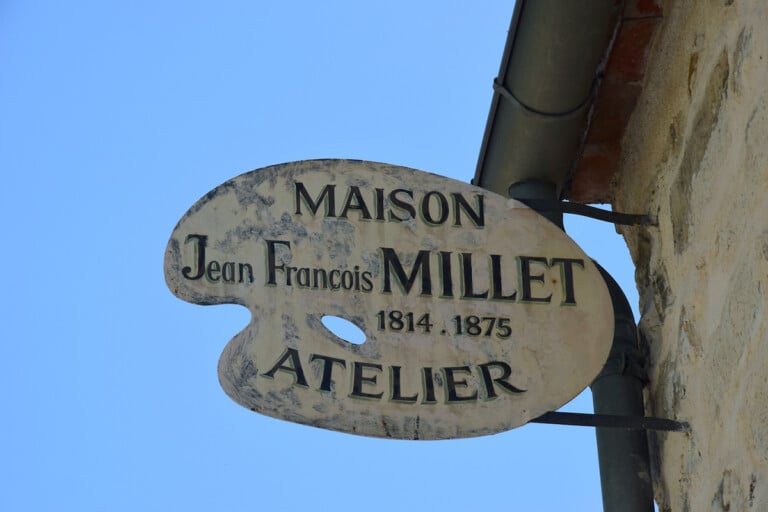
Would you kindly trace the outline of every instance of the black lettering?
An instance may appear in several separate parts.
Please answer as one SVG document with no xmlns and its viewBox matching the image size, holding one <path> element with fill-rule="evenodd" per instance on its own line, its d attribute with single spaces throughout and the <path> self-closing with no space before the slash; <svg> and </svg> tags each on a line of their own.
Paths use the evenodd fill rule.
<svg viewBox="0 0 768 512">
<path fill-rule="evenodd" d="M 305 267 L 297 270 L 296 278 L 297 284 L 301 287 L 309 287 L 311 283 L 310 282 L 310 269 Z"/>
<path fill-rule="evenodd" d="M 379 221 L 384 221 L 384 189 L 379 188 L 375 188 L 375 197 L 376 215 L 375 219 Z"/>
<path fill-rule="evenodd" d="M 391 381 L 391 400 L 396 401 L 410 403 L 415 403 L 418 398 L 418 393 L 407 397 L 402 396 L 401 385 L 401 366 L 390 366 L 391 373 L 390 377 Z"/>
<path fill-rule="evenodd" d="M 316 215 L 321 203 L 324 203 L 325 217 L 335 217 L 335 184 L 329 184 L 325 186 L 315 201 L 313 200 L 307 191 L 303 183 L 295 182 L 295 213 L 302 216 L 301 207 L 302 199 L 305 205 L 310 209 L 313 215 Z"/>
<path fill-rule="evenodd" d="M 472 255 L 471 253 L 461 253 L 461 263 L 463 279 L 462 286 L 462 298 L 471 299 L 484 299 L 488 297 L 488 290 L 481 292 L 475 292 L 473 288 Z"/>
<path fill-rule="evenodd" d="M 372 280 L 373 276 L 371 272 L 366 271 L 361 274 L 362 281 L 361 288 L 362 292 L 371 292 L 373 289 L 373 282 Z"/>
<path fill-rule="evenodd" d="M 319 268 L 313 269 L 313 286 L 315 289 L 319 288 L 328 289 L 328 275 L 325 269 Z M 322 285 L 318 284 L 322 281 Z"/>
<path fill-rule="evenodd" d="M 484 227 L 484 196 L 481 194 L 475 194 L 476 204 L 477 206 L 475 210 L 472 207 L 463 196 L 462 194 L 455 192 L 451 194 L 453 202 L 454 214 L 455 214 L 454 223 L 455 226 L 461 226 L 461 216 L 460 212 L 463 211 L 468 215 L 476 227 Z"/>
<path fill-rule="evenodd" d="M 329 277 L 330 286 L 332 290 L 337 290 L 341 288 L 341 271 L 337 269 L 330 270 Z"/>
<path fill-rule="evenodd" d="M 461 367 L 448 367 L 442 368 L 445 377 L 446 395 L 447 393 L 446 403 L 456 402 L 473 401 L 477 400 L 478 395 L 477 391 L 470 395 L 459 396 L 456 387 L 467 388 L 469 385 L 466 379 L 456 380 L 454 374 L 455 373 L 460 373 L 471 374 L 471 369 L 467 366 L 463 366 Z"/>
<path fill-rule="evenodd" d="M 532 295 L 531 282 L 536 281 L 544 284 L 545 280 L 545 274 L 531 275 L 531 262 L 540 263 L 548 267 L 546 258 L 540 257 L 518 256 L 519 265 L 520 287 L 522 293 L 521 302 L 529 302 L 550 303 L 552 295 L 545 297 L 535 297 Z"/>
<path fill-rule="evenodd" d="M 310 362 L 317 360 L 323 361 L 323 371 L 321 384 L 319 389 L 323 391 L 331 391 L 331 386 L 333 382 L 332 376 L 332 372 L 334 364 L 340 365 L 342 368 L 346 368 L 346 363 L 344 360 L 327 356 L 316 354 L 312 354 L 310 357 Z"/>
<path fill-rule="evenodd" d="M 581 259 L 563 258 L 553 258 L 550 262 L 550 268 L 556 264 L 560 265 L 561 278 L 563 289 L 564 299 L 561 305 L 575 305 L 576 303 L 573 276 L 573 265 L 575 264 L 579 265 L 583 270 L 585 262 Z"/>
<path fill-rule="evenodd" d="M 517 296 L 517 291 L 512 292 L 510 295 L 504 296 L 503 293 L 503 288 L 501 268 L 501 255 L 494 255 L 490 255 L 491 261 L 492 299 L 494 300 L 515 301 Z"/>
<path fill-rule="evenodd" d="M 342 274 L 341 279 L 342 283 L 342 287 L 346 290 L 351 290 L 354 286 L 354 276 L 352 272 L 346 269 Z"/>
<path fill-rule="evenodd" d="M 300 361 L 298 351 L 292 348 L 286 348 L 286 349 L 272 368 L 263 375 L 270 378 L 274 378 L 274 374 L 278 371 L 283 371 L 293 374 L 295 384 L 306 387 L 308 386 Z M 289 367 L 283 364 L 290 360 L 291 365 Z"/>
<path fill-rule="evenodd" d="M 221 268 L 219 262 L 215 260 L 213 260 L 208 263 L 206 270 L 206 277 L 209 281 L 214 282 L 218 282 L 220 278 L 219 273 Z"/>
<path fill-rule="evenodd" d="M 426 193 L 421 203 L 421 212 L 422 216 L 427 223 L 434 225 L 441 225 L 447 220 L 449 213 L 448 201 L 443 194 L 437 191 L 431 191 Z M 432 212 L 430 208 L 430 199 L 436 196 L 439 213 L 437 219 L 432 216 Z"/>
<path fill-rule="evenodd" d="M 192 269 L 189 265 L 182 268 L 182 275 L 186 278 L 192 280 L 200 279 L 205 274 L 205 250 L 207 243 L 207 236 L 203 235 L 191 234 L 186 237 L 185 244 L 191 240 L 195 241 L 194 249 L 196 265 L 196 271 L 193 276 Z"/>
<path fill-rule="evenodd" d="M 248 263 L 239 263 L 239 273 L 238 282 L 242 283 L 246 282 L 246 278 L 245 276 L 247 271 L 247 282 L 252 283 L 254 282 L 253 267 Z"/>
<path fill-rule="evenodd" d="M 422 368 L 423 380 L 425 395 L 422 404 L 432 404 L 436 403 L 435 388 L 434 383 L 434 379 L 431 366 Z"/>
<path fill-rule="evenodd" d="M 383 396 L 383 392 L 377 393 L 372 393 L 364 392 L 362 388 L 364 384 L 376 385 L 377 381 L 377 375 L 371 375 L 365 376 L 363 373 L 366 368 L 376 369 L 380 372 L 382 371 L 382 365 L 378 364 L 359 362 L 353 362 L 353 383 L 351 396 L 353 397 L 379 399 Z"/>
<path fill-rule="evenodd" d="M 276 265 L 275 246 L 279 244 L 286 246 L 290 250 L 290 242 L 277 240 L 265 240 L 267 247 L 267 284 L 272 285 L 276 285 L 276 271 L 281 270 L 285 273 L 285 264 Z"/>
<path fill-rule="evenodd" d="M 487 397 L 490 399 L 498 396 L 495 389 L 494 382 L 506 391 L 513 394 L 517 394 L 525 392 L 525 390 L 518 388 L 507 381 L 511 374 L 511 368 L 507 363 L 498 361 L 494 361 L 478 365 L 485 386 Z M 491 367 L 502 368 L 502 375 L 497 377 L 492 376 L 491 371 Z"/>
<path fill-rule="evenodd" d="M 338 217 L 347 218 L 347 214 L 350 209 L 357 210 L 361 213 L 361 217 L 370 221 L 371 217 L 368 208 L 361 194 L 359 187 L 355 186 L 350 186 L 345 202 L 344 208 Z"/>
<path fill-rule="evenodd" d="M 292 284 L 292 273 L 293 271 L 297 271 L 299 269 L 296 267 L 287 267 L 285 273 L 286 277 L 286 281 L 285 281 L 287 286 L 291 286 Z"/>
<path fill-rule="evenodd" d="M 452 267 L 450 259 L 452 252 L 440 251 L 439 269 L 442 280 L 442 284 L 441 297 L 448 298 L 453 297 Z"/>
<path fill-rule="evenodd" d="M 421 291 L 420 295 L 431 295 L 431 277 L 430 270 L 429 251 L 425 250 L 419 251 L 409 276 L 407 276 L 394 249 L 385 247 L 381 247 L 383 257 L 384 277 L 383 293 L 391 293 L 391 270 L 394 270 L 394 274 L 406 295 L 409 294 L 418 274 L 421 273 Z"/>
<path fill-rule="evenodd" d="M 416 217 L 416 212 L 413 205 L 397 197 L 401 193 L 402 193 L 413 199 L 413 191 L 402 189 L 397 189 L 389 193 L 389 199 L 393 206 L 394 206 L 409 213 L 410 217 L 400 217 L 390 210 L 389 215 L 389 220 L 401 221 L 405 221 Z"/>
<path fill-rule="evenodd" d="M 235 283 L 235 262 L 225 262 L 222 266 L 222 281 L 229 283 Z"/>
</svg>

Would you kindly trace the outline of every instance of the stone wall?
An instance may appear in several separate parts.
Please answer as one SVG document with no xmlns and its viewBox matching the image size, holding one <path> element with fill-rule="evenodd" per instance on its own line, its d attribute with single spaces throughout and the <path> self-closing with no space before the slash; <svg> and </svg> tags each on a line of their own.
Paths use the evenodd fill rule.
<svg viewBox="0 0 768 512">
<path fill-rule="evenodd" d="M 692 433 L 650 434 L 656 498 L 661 511 L 768 511 L 768 502 L 768 210 L 768 2 L 764 0 L 666 0 L 663 20 L 650 47 L 644 88 L 623 140 L 622 166 L 616 178 L 614 208 L 618 211 L 652 213 L 658 217 L 658 226 L 622 228 L 637 268 L 637 281 L 640 293 L 641 335 L 648 344 L 651 379 L 647 392 L 648 414 L 689 421 Z"/>
</svg>

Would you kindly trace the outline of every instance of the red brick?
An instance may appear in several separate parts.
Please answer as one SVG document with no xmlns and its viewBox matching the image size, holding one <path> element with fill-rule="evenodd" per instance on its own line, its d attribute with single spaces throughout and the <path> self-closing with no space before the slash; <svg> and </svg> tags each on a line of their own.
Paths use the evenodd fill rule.
<svg viewBox="0 0 768 512">
<path fill-rule="evenodd" d="M 625 6 L 624 17 L 607 63 L 604 79 L 595 102 L 594 111 L 581 156 L 576 163 L 569 188 L 566 192 L 566 197 L 575 202 L 609 203 L 612 199 L 611 184 L 620 161 L 622 139 L 642 88 L 642 80 L 644 76 L 648 49 L 656 28 L 661 21 L 662 8 L 659 0 L 628 0 Z"/>
<path fill-rule="evenodd" d="M 616 145 L 591 144 L 585 146 L 582 157 L 574 173 L 570 191 L 568 196 L 571 201 L 583 203 L 608 203 L 612 200 L 610 187 L 620 159 L 620 148 Z"/>
<path fill-rule="evenodd" d="M 616 80 L 631 81 L 640 81 L 644 74 L 648 47 L 656 27 L 661 20 L 657 18 L 629 20 L 623 22 L 613 46 L 606 68 L 606 75 Z"/>
<path fill-rule="evenodd" d="M 597 100 L 591 125 L 587 137 L 587 143 L 604 143 L 608 142 L 618 144 L 623 136 L 630 117 L 635 107 L 642 88 L 639 84 L 633 83 L 616 82 L 612 80 L 605 80 L 601 86 Z"/>
<path fill-rule="evenodd" d="M 630 18 L 656 16 L 660 16 L 663 14 L 662 3 L 660 0 L 628 0 L 625 2 L 624 15 L 625 18 Z"/>
</svg>

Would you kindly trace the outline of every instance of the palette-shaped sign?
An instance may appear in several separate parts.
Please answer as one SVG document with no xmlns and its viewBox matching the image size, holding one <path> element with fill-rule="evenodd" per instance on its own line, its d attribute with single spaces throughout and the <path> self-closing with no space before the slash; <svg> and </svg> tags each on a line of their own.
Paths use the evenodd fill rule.
<svg viewBox="0 0 768 512">
<path fill-rule="evenodd" d="M 227 344 L 219 361 L 219 379 L 226 393 L 244 408 L 298 423 L 362 435 L 407 439 L 439 439 L 478 436 L 511 429 L 566 403 L 590 384 L 607 359 L 613 332 L 613 314 L 608 291 L 596 267 L 576 244 L 556 226 L 522 204 L 471 185 L 429 173 L 386 164 L 346 160 L 312 160 L 279 165 L 245 173 L 213 189 L 186 213 L 173 232 L 165 254 L 165 277 L 170 290 L 181 299 L 202 305 L 232 303 L 248 307 L 252 314 L 251 322 Z M 366 334 L 364 343 L 353 343 L 325 327 L 323 317 L 339 317 L 354 323 Z"/>
</svg>

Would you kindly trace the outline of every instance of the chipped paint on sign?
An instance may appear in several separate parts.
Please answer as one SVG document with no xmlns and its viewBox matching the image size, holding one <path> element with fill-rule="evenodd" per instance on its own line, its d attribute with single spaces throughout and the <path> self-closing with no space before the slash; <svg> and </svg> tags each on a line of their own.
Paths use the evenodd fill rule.
<svg viewBox="0 0 768 512">
<path fill-rule="evenodd" d="M 602 368 L 611 344 L 613 324 L 609 294 L 595 266 L 577 245 L 554 225 L 520 203 L 445 177 L 385 164 L 345 160 L 318 160 L 283 164 L 243 174 L 215 188 L 189 210 L 173 231 L 165 256 L 165 280 L 176 297 L 197 304 L 241 304 L 252 312 L 251 322 L 226 345 L 219 362 L 219 379 L 226 393 L 244 407 L 276 418 L 361 435 L 409 439 L 443 439 L 491 434 L 519 426 L 566 403 L 584 389 Z M 343 317 L 366 333 L 364 343 L 351 343 L 331 332 L 321 321 L 326 316 Z"/>
</svg>

